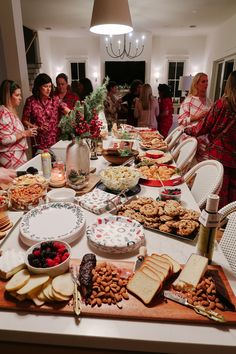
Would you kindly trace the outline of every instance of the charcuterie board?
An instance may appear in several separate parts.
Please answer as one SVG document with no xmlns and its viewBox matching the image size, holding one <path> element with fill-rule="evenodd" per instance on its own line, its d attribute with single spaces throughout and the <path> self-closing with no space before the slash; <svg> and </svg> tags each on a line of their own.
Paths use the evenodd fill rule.
<svg viewBox="0 0 236 354">
<path fill-rule="evenodd" d="M 215 322 L 197 314 L 191 309 L 171 301 L 165 301 L 161 294 L 155 297 L 154 301 L 148 306 L 145 305 L 133 295 L 129 293 L 129 300 L 124 300 L 120 303 L 123 308 L 119 308 L 115 305 L 110 305 L 104 304 L 100 307 L 92 307 L 89 305 L 82 305 L 81 316 L 89 317 L 114 318 L 127 320 L 156 321 L 161 321 L 196 324 L 209 325 L 223 325 L 220 323 Z M 31 301 L 18 301 L 6 294 L 4 281 L 0 281 L 0 308 L 1 310 L 21 312 L 22 311 L 30 313 L 45 313 L 59 315 L 73 315 L 73 307 L 72 300 L 68 303 L 51 303 L 37 308 Z M 217 271 L 228 292 L 229 297 L 232 303 L 236 306 L 236 298 L 224 273 L 222 268 L 219 266 L 209 266 L 209 270 Z M 236 326 L 236 312 L 228 311 L 220 312 L 224 317 L 226 321 L 225 325 Z M 134 266 L 134 262 L 118 261 L 111 261 L 111 263 L 119 267 L 132 270 Z M 169 289 L 170 285 L 166 284 L 165 289 Z M 73 263 L 79 263 L 79 260 L 73 260 Z"/>
</svg>

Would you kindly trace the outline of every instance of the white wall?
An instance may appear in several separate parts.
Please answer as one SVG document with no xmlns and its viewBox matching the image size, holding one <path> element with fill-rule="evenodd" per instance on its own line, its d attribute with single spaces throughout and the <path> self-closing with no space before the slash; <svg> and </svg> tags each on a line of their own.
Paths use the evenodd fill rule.
<svg viewBox="0 0 236 354">
<path fill-rule="evenodd" d="M 40 71 L 48 73 L 52 78 L 54 83 L 57 74 L 63 72 L 67 74 L 69 78 L 69 82 L 71 81 L 70 70 L 70 61 L 86 61 L 86 75 L 92 82 L 95 87 L 98 81 L 96 83 L 94 76 L 94 72 L 100 73 L 99 38 L 95 37 L 77 38 L 69 38 L 51 37 L 48 35 L 44 35 L 42 32 L 39 36 L 41 58 L 42 66 Z"/>
<path fill-rule="evenodd" d="M 154 36 L 153 39 L 152 57 L 151 70 L 151 80 L 150 82 L 154 90 L 155 95 L 157 91 L 156 88 L 159 83 L 167 83 L 168 71 L 168 60 L 183 60 L 186 62 L 184 75 L 193 75 L 198 72 L 206 70 L 205 59 L 206 44 L 207 40 L 206 36 L 186 36 L 182 37 L 172 36 Z"/>
</svg>

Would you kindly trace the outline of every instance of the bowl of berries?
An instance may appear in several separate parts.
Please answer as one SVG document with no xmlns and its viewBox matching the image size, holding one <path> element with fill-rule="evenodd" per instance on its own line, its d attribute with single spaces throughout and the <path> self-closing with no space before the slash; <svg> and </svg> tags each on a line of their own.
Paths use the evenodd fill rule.
<svg viewBox="0 0 236 354">
<path fill-rule="evenodd" d="M 40 242 L 30 247 L 26 252 L 25 262 L 28 269 L 31 273 L 38 274 L 46 274 L 52 277 L 65 273 L 69 269 L 69 265 L 71 253 L 71 248 L 66 242 L 62 241 L 53 240 L 49 241 Z"/>
<path fill-rule="evenodd" d="M 163 187 L 160 191 L 160 199 L 163 201 L 169 200 L 173 200 L 180 201 L 181 199 L 181 189 L 179 188 L 167 188 Z"/>
</svg>

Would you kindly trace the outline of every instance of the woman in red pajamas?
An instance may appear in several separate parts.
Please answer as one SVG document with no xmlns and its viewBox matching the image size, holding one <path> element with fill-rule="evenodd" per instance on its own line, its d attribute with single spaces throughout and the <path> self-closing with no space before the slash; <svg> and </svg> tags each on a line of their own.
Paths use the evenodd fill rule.
<svg viewBox="0 0 236 354">
<path fill-rule="evenodd" d="M 173 121 L 173 108 L 172 97 L 170 89 L 168 85 L 164 84 L 159 84 L 158 88 L 159 96 L 158 103 L 159 101 L 159 115 L 157 119 L 158 123 L 158 130 L 163 137 L 166 138 L 172 125 Z"/>
<path fill-rule="evenodd" d="M 229 76 L 227 80 L 223 97 L 216 101 L 211 109 L 203 119 L 195 126 L 185 128 L 184 132 L 190 135 L 197 136 L 208 134 L 209 143 L 208 150 L 208 158 L 220 161 L 224 167 L 224 171 L 223 184 L 220 193 L 220 208 L 231 202 L 236 201 L 236 71 L 233 71 Z"/>
</svg>

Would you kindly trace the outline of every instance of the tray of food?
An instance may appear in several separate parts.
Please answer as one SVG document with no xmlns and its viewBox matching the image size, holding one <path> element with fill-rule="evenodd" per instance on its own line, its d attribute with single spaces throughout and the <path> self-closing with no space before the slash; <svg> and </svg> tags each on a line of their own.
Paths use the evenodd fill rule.
<svg viewBox="0 0 236 354">
<path fill-rule="evenodd" d="M 177 185 L 183 183 L 183 179 L 181 175 L 180 176 L 179 171 L 175 166 L 163 164 L 159 164 L 156 163 L 149 165 L 138 164 L 136 167 L 140 174 L 140 183 L 145 184 L 143 185 L 158 187 L 168 186 L 172 186 Z"/>
<path fill-rule="evenodd" d="M 192 241 L 197 237 L 199 226 L 200 225 L 198 220 L 200 213 L 194 210 L 185 208 L 177 200 L 158 201 L 148 197 L 133 197 L 128 201 L 120 205 L 110 213 L 131 218 L 141 223 L 146 228 L 164 235 L 174 237 L 181 240 Z"/>
<path fill-rule="evenodd" d="M 235 306 L 236 302 L 235 296 L 223 271 L 220 266 L 207 266 L 207 258 L 196 255 L 192 255 L 185 265 L 181 266 L 177 260 L 167 254 L 158 254 L 154 252 L 145 256 L 137 268 L 137 263 L 120 260 L 98 261 L 93 253 L 85 254 L 82 259 L 71 259 L 69 270 L 62 274 L 55 276 L 44 274 L 32 274 L 29 269 L 24 268 L 23 255 L 17 255 L 18 262 L 23 265 L 19 269 L 14 262 L 14 270 L 10 271 L 11 267 L 0 273 L 0 308 L 4 310 L 21 311 L 35 313 L 52 313 L 56 315 L 67 315 L 134 320 L 166 321 L 207 325 L 236 324 Z M 170 300 L 170 296 L 177 293 L 185 300 L 185 305 Z M 194 294 L 200 290 L 204 296 L 204 300 L 200 299 L 195 300 Z M 16 261 L 16 254 L 11 255 Z M 0 263 L 0 269 L 4 266 Z M 8 251 L 7 257 L 11 256 Z"/>
</svg>

